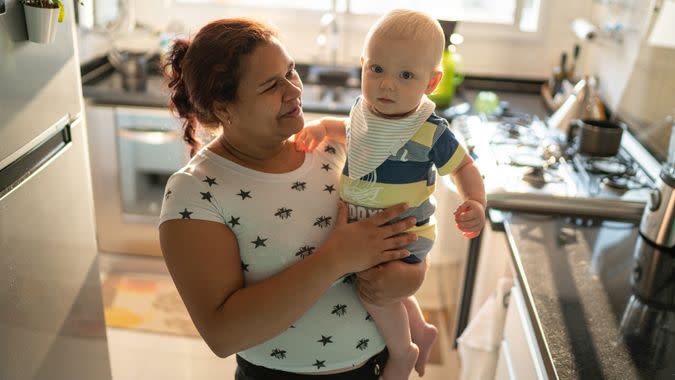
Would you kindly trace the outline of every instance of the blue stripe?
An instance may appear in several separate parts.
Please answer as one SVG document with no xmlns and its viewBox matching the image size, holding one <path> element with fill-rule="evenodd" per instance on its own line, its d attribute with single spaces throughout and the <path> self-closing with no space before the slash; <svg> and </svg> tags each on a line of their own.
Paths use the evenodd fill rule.
<svg viewBox="0 0 675 380">
<path fill-rule="evenodd" d="M 406 184 L 426 181 L 428 186 L 434 184 L 436 174 L 431 161 L 422 162 L 410 161 L 399 161 L 387 160 L 375 170 L 377 177 L 377 182 L 387 184 Z M 346 161 L 342 174 L 348 177 L 348 163 Z M 359 179 L 367 181 L 367 175 Z"/>
</svg>

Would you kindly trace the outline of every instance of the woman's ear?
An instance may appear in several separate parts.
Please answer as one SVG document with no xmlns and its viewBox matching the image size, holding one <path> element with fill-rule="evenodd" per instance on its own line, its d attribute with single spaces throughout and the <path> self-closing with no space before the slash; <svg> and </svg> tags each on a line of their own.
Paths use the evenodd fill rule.
<svg viewBox="0 0 675 380">
<path fill-rule="evenodd" d="M 433 71 L 431 77 L 426 87 L 425 94 L 427 95 L 431 94 L 436 88 L 438 85 L 443 75 L 444 74 L 440 71 Z"/>
</svg>

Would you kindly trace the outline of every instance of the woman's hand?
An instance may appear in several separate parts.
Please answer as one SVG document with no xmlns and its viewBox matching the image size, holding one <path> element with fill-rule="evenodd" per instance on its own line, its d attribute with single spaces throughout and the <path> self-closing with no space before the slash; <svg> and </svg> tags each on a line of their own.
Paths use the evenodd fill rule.
<svg viewBox="0 0 675 380">
<path fill-rule="evenodd" d="M 335 265 L 341 275 L 353 272 L 359 272 L 379 264 L 408 256 L 409 252 L 403 248 L 417 239 L 417 235 L 403 232 L 416 224 L 415 217 L 409 217 L 392 224 L 385 224 L 403 213 L 409 206 L 401 204 L 387 208 L 365 219 L 351 223 L 347 223 L 347 205 L 341 201 L 339 206 L 336 224 L 334 230 L 322 247 L 323 254 L 332 256 L 331 264 Z"/>
<path fill-rule="evenodd" d="M 295 144 L 296 150 L 306 152 L 311 152 L 326 138 L 327 134 L 326 127 L 322 121 L 322 118 L 317 120 L 313 120 L 308 123 L 304 127 L 299 133 L 295 135 Z"/>
<path fill-rule="evenodd" d="M 381 306 L 400 301 L 414 294 L 421 285 L 425 277 L 427 265 L 426 260 L 420 263 L 412 264 L 397 260 L 381 264 L 361 272 L 357 272 L 357 285 L 361 299 L 369 303 Z"/>
<path fill-rule="evenodd" d="M 479 235 L 486 221 L 484 206 L 480 202 L 470 199 L 468 199 L 457 208 L 454 213 L 455 220 L 457 227 L 463 234 L 466 238 L 473 238 Z"/>
</svg>

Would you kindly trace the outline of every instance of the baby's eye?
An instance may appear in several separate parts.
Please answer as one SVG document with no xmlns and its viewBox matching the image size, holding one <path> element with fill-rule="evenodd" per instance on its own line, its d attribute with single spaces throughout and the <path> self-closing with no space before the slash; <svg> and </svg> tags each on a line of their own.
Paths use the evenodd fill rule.
<svg viewBox="0 0 675 380">
<path fill-rule="evenodd" d="M 381 66 L 377 65 L 372 65 L 370 69 L 372 70 L 370 71 L 377 73 L 381 73 L 383 72 L 383 68 Z"/>
<path fill-rule="evenodd" d="M 412 73 L 408 71 L 404 71 L 399 74 L 400 78 L 405 79 L 412 79 L 414 77 L 413 73 Z"/>
</svg>

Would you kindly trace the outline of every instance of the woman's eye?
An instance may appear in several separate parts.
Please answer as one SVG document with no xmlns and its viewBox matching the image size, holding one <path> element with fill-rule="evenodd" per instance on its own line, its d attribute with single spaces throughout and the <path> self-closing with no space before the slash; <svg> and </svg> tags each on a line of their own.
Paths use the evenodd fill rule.
<svg viewBox="0 0 675 380">
<path fill-rule="evenodd" d="M 404 71 L 400 73 L 400 77 L 403 79 L 412 79 L 414 77 L 413 73 L 412 73 L 408 71 Z"/>
<path fill-rule="evenodd" d="M 383 72 L 383 68 L 381 66 L 377 65 L 373 65 L 372 67 L 371 65 L 371 71 L 375 73 L 381 73 Z"/>
<path fill-rule="evenodd" d="M 286 78 L 289 79 L 294 77 L 297 73 L 298 72 L 294 69 L 290 70 L 286 75 Z"/>
</svg>

